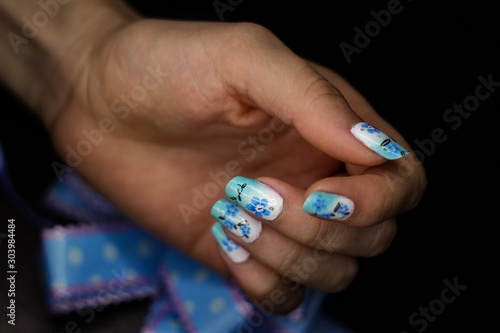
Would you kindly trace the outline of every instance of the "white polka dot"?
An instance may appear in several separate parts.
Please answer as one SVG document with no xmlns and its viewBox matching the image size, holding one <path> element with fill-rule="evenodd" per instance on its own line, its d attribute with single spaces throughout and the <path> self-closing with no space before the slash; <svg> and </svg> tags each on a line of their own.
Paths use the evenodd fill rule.
<svg viewBox="0 0 500 333">
<path fill-rule="evenodd" d="M 151 255 L 152 251 L 152 246 L 150 241 L 145 239 L 144 239 L 140 241 L 137 246 L 138 253 L 142 256 L 146 257 Z"/>
<path fill-rule="evenodd" d="M 180 278 L 180 273 L 177 271 L 171 271 L 170 274 L 170 278 L 174 284 L 178 282 Z"/>
<path fill-rule="evenodd" d="M 69 249 L 68 254 L 68 259 L 70 263 L 74 265 L 78 265 L 82 263 L 83 259 L 83 254 L 80 248 L 76 247 L 73 247 Z"/>
<path fill-rule="evenodd" d="M 67 286 L 66 283 L 60 280 L 56 280 L 51 283 L 51 287 L 55 289 L 63 288 Z"/>
<path fill-rule="evenodd" d="M 102 277 L 98 274 L 94 274 L 90 276 L 90 282 L 93 283 L 98 283 L 102 281 Z"/>
<path fill-rule="evenodd" d="M 225 301 L 224 298 L 220 297 L 216 297 L 218 298 L 214 298 L 210 303 L 209 307 L 210 311 L 212 314 L 216 314 L 220 312 L 224 309 L 225 305 Z"/>
<path fill-rule="evenodd" d="M 174 319 L 170 319 L 168 322 L 169 327 L 176 328 L 178 329 L 181 328 L 180 322 Z"/>
<path fill-rule="evenodd" d="M 201 269 L 199 269 L 195 274 L 194 279 L 198 282 L 202 282 L 206 280 L 209 276 L 210 273 L 207 269 L 203 268 Z"/>
<path fill-rule="evenodd" d="M 136 278 L 138 275 L 138 273 L 134 270 L 130 269 L 126 271 L 125 278 L 128 280 L 132 280 Z"/>
<path fill-rule="evenodd" d="M 103 251 L 103 255 L 106 260 L 109 261 L 114 261 L 118 256 L 118 250 L 115 244 L 111 243 L 107 243 L 104 247 Z"/>
<path fill-rule="evenodd" d="M 185 308 L 188 313 L 191 314 L 192 314 L 195 308 L 195 304 L 194 301 L 190 300 L 186 300 L 184 303 Z"/>
<path fill-rule="evenodd" d="M 68 297 L 70 296 L 70 292 L 66 289 L 67 285 L 65 281 L 61 280 L 56 280 L 51 283 L 52 292 L 58 297 Z"/>
</svg>

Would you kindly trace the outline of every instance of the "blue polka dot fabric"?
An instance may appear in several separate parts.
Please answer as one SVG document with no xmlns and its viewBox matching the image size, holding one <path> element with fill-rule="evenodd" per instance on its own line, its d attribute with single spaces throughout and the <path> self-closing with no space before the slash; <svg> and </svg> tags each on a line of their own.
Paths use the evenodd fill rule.
<svg viewBox="0 0 500 333">
<path fill-rule="evenodd" d="M 16 194 L 10 180 L 5 161 L 0 146 L 0 169 L 1 189 L 26 218 L 42 228 L 43 246 L 43 271 L 46 283 L 47 301 L 52 312 L 65 313 L 91 307 L 99 307 L 147 297 L 154 299 L 142 329 L 142 333 L 298 333 L 349 332 L 345 328 L 321 314 L 320 308 L 325 294 L 307 289 L 306 298 L 298 309 L 286 316 L 275 316 L 261 310 L 266 310 L 266 304 L 252 304 L 238 286 L 165 244 L 137 226 L 73 173 L 66 173 L 61 181 L 54 184 L 47 194 L 44 205 L 55 214 L 74 223 L 66 226 L 58 225 L 32 212 Z"/>
<path fill-rule="evenodd" d="M 119 302 L 137 297 L 152 296 L 156 294 L 158 290 L 159 277 L 158 272 L 159 264 L 164 248 L 160 242 L 142 230 L 130 226 L 112 225 L 103 226 L 89 225 L 74 227 L 55 227 L 43 231 L 43 248 L 46 280 L 50 289 L 49 298 L 49 304 L 53 312 L 65 312 L 88 306 L 95 306 L 103 303 Z"/>
</svg>

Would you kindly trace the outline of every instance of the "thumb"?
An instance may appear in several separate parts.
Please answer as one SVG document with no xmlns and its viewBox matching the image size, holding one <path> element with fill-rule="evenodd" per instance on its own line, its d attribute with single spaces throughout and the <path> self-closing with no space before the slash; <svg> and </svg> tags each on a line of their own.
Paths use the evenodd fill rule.
<svg viewBox="0 0 500 333">
<path fill-rule="evenodd" d="M 354 112 L 340 91 L 321 75 L 308 63 L 292 52 L 269 31 L 257 25 L 247 24 L 246 41 L 252 46 L 238 59 L 244 62 L 234 61 L 229 65 L 229 78 L 228 83 L 237 93 L 259 109 L 278 119 L 297 130 L 306 141 L 330 156 L 344 162 L 360 165 L 375 165 L 383 163 L 387 159 L 396 159 L 410 153 L 387 135 L 367 124 Z"/>
</svg>

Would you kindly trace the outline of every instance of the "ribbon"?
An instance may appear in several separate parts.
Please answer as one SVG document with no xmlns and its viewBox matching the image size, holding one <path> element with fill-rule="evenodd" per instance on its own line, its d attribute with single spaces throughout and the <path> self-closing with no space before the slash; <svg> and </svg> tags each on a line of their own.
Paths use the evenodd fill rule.
<svg viewBox="0 0 500 333">
<path fill-rule="evenodd" d="M 43 272 L 45 277 L 47 300 L 51 312 L 55 314 L 66 313 L 90 307 L 104 306 L 147 297 L 154 298 L 141 330 L 142 333 L 264 333 L 349 332 L 344 328 L 321 313 L 320 308 L 325 294 L 307 288 L 305 299 L 298 309 L 285 316 L 277 316 L 261 310 L 266 310 L 266 304 L 261 304 L 260 308 L 250 302 L 238 286 L 169 246 L 136 225 L 74 173 L 66 173 L 61 182 L 53 183 L 44 200 L 44 205 L 63 220 L 77 222 L 66 226 L 57 225 L 37 216 L 16 195 L 9 178 L 5 161 L 0 146 L 0 177 L 3 191 L 25 214 L 42 228 Z"/>
</svg>

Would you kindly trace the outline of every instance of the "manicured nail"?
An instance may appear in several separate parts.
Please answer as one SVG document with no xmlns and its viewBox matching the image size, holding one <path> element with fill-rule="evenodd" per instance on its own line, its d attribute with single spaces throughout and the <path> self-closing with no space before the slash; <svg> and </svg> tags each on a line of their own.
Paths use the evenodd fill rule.
<svg viewBox="0 0 500 333">
<path fill-rule="evenodd" d="M 221 224 L 217 222 L 212 226 L 211 231 L 214 237 L 224 252 L 229 256 L 231 260 L 237 263 L 241 263 L 248 259 L 250 253 L 244 249 L 234 242 L 224 233 L 223 228 Z"/>
<path fill-rule="evenodd" d="M 249 215 L 240 207 L 233 202 L 227 199 L 221 199 L 212 207 L 211 214 L 215 218 L 234 234 L 240 237 L 244 241 L 248 243 L 252 242 L 259 237 L 262 229 L 262 223 Z"/>
<path fill-rule="evenodd" d="M 232 179 L 227 185 L 225 191 L 227 196 L 240 206 L 245 208 L 253 214 L 269 221 L 274 220 L 281 212 L 283 204 L 283 199 L 280 194 L 273 189 L 256 180 L 239 176 Z"/>
<path fill-rule="evenodd" d="M 352 134 L 366 146 L 383 157 L 387 159 L 392 160 L 397 159 L 410 154 L 410 152 L 402 147 L 402 146 L 393 139 L 386 134 L 382 132 L 376 128 L 366 123 L 361 122 L 355 125 L 351 130 Z"/>
<path fill-rule="evenodd" d="M 303 205 L 302 209 L 312 215 L 322 218 L 338 220 L 344 220 L 351 216 L 354 210 L 354 203 L 349 198 L 340 195 L 321 192 L 314 192 L 308 196 Z"/>
</svg>

